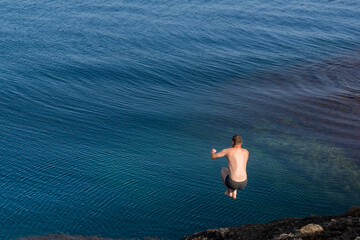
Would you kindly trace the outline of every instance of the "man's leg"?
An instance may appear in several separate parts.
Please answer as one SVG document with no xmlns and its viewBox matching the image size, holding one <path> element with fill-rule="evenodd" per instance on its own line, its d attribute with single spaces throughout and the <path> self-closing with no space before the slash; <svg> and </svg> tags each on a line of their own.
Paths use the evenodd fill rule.
<svg viewBox="0 0 360 240">
<path fill-rule="evenodd" d="M 225 195 L 230 196 L 228 197 L 233 197 L 233 195 L 232 190 L 227 187 L 225 183 L 225 178 L 226 180 L 227 175 L 229 175 L 229 170 L 226 168 L 222 168 L 221 171 L 221 177 L 224 184 L 227 190 L 225 193 Z"/>
</svg>

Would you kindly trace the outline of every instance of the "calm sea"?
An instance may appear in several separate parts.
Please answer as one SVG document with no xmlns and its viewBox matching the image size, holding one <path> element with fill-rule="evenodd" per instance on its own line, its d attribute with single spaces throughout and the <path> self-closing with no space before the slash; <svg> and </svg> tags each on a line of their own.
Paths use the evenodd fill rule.
<svg viewBox="0 0 360 240">
<path fill-rule="evenodd" d="M 311 214 L 328 215 L 341 213 L 360 202 L 360 3 L 354 0 L 336 1 L 317 0 L 279 1 L 256 0 L 252 1 L 216 0 L 191 1 L 183 0 L 162 1 L 122 0 L 55 1 L 45 0 L 2 0 L 0 7 L 0 240 L 53 233 L 80 235 L 95 235 L 112 238 L 134 238 L 153 237 L 175 239 L 203 230 L 252 223 L 264 223 L 282 217 L 304 217 Z M 226 165 L 226 159 L 210 160 L 211 148 L 220 149 L 231 146 L 231 136 L 240 133 L 250 154 L 248 165 L 248 186 L 233 200 L 223 195 L 225 189 L 220 179 L 220 168 Z"/>
</svg>

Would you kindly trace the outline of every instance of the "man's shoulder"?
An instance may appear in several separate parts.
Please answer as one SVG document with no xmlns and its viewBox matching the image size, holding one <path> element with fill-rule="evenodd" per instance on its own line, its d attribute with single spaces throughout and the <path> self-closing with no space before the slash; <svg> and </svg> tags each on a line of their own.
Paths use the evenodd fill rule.
<svg viewBox="0 0 360 240">
<path fill-rule="evenodd" d="M 233 148 L 226 148 L 222 150 L 226 155 L 231 153 L 233 150 Z"/>
</svg>

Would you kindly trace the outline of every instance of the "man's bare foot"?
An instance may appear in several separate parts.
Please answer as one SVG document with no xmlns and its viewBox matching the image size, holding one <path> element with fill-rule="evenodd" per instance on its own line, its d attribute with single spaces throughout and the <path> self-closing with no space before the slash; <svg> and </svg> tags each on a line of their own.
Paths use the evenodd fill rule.
<svg viewBox="0 0 360 240">
<path fill-rule="evenodd" d="M 233 197 L 233 195 L 231 191 L 227 190 L 227 192 L 226 190 L 224 194 L 227 196 L 232 197 Z"/>
<path fill-rule="evenodd" d="M 236 199 L 237 195 L 237 190 L 235 190 L 232 192 L 232 196 L 230 196 L 234 199 Z"/>
</svg>

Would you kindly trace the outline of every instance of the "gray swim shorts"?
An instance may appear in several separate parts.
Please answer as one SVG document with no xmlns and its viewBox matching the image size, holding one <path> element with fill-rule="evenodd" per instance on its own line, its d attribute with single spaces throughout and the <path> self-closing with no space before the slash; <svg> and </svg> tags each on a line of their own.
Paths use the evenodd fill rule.
<svg viewBox="0 0 360 240">
<path fill-rule="evenodd" d="M 245 188 L 247 184 L 247 178 L 246 180 L 241 182 L 234 181 L 228 176 L 230 175 L 227 175 L 225 181 L 225 185 L 229 188 L 233 190 L 235 190 L 237 189 L 241 190 Z"/>
</svg>

